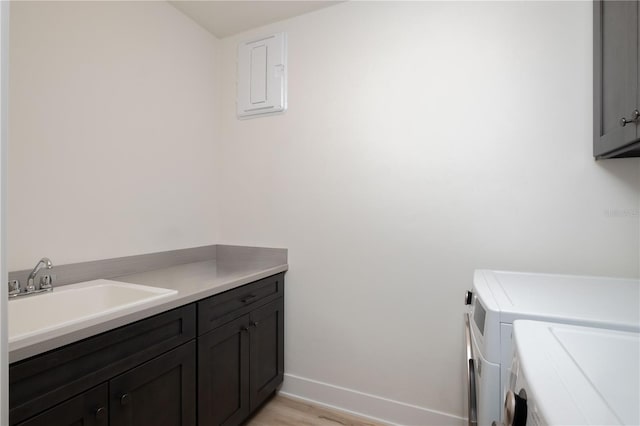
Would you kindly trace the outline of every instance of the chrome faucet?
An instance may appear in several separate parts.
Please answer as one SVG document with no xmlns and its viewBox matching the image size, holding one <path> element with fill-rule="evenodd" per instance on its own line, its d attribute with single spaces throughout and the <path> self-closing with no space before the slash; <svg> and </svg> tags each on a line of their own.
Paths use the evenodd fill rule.
<svg viewBox="0 0 640 426">
<path fill-rule="evenodd" d="M 41 265 L 49 269 L 53 269 L 53 264 L 49 258 L 44 257 L 39 261 L 29 275 L 26 290 L 27 294 L 36 291 L 34 280 L 36 275 L 41 268 Z M 46 276 L 49 278 L 42 277 L 40 285 L 40 290 L 50 290 L 51 288 L 50 277 Z"/>
<path fill-rule="evenodd" d="M 44 268 L 48 269 L 52 269 L 53 265 L 50 259 L 45 257 L 40 260 L 29 274 L 26 287 L 21 287 L 20 281 L 16 279 L 9 281 L 8 285 L 9 287 L 8 296 L 11 298 L 51 291 L 53 290 L 53 280 L 55 279 L 55 275 L 51 274 L 47 274 L 40 277 L 38 289 L 36 287 L 35 282 L 35 278 L 39 271 Z"/>
</svg>

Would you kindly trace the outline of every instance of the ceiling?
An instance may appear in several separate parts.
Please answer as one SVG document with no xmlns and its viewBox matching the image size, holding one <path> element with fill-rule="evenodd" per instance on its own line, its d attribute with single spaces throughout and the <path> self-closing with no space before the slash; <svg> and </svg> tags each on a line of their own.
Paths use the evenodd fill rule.
<svg viewBox="0 0 640 426">
<path fill-rule="evenodd" d="M 283 20 L 336 4 L 341 1 L 245 1 L 241 0 L 231 1 L 212 1 L 168 1 L 174 6 L 217 37 L 222 38 L 277 21 Z"/>
</svg>

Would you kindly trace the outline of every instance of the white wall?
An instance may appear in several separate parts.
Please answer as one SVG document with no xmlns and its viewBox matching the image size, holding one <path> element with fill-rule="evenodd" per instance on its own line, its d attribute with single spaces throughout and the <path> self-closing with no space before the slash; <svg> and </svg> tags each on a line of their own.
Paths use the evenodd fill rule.
<svg viewBox="0 0 640 426">
<path fill-rule="evenodd" d="M 449 2 L 350 2 L 223 40 L 222 138 L 219 151 L 221 192 L 220 236 L 223 243 L 288 247 L 286 353 L 287 389 L 316 389 L 328 402 L 359 411 L 357 404 L 329 397 L 332 391 L 347 393 L 312 381 L 317 381 L 409 404 L 395 407 L 413 413 L 412 422 L 445 421 L 431 410 L 466 416 L 463 389 L 463 291 L 470 288 L 473 268 L 487 268 L 638 277 L 639 273 L 639 226 L 637 212 L 640 184 L 639 159 L 594 162 L 592 155 L 592 22 L 590 2 Z M 283 115 L 238 122 L 234 115 L 235 48 L 239 39 L 286 30 L 289 44 L 289 110 Z M 352 393 L 355 401 L 369 398 L 369 408 L 383 417 L 391 412 L 376 411 L 376 399 Z"/>
<path fill-rule="evenodd" d="M 8 266 L 10 270 L 29 268 L 42 256 L 47 255 L 58 264 L 212 244 L 217 241 L 217 183 L 213 166 L 217 125 L 218 40 L 166 2 L 13 2 L 11 17 L 10 75 L 10 116 L 8 226 Z"/>
<path fill-rule="evenodd" d="M 291 269 L 287 275 L 286 390 L 398 422 L 418 424 L 447 421 L 437 411 L 464 417 L 462 354 L 462 293 L 469 288 L 474 267 L 629 276 L 639 276 L 640 162 L 636 159 L 594 162 L 591 157 L 591 6 L 589 2 L 523 3 L 350 2 L 219 41 L 163 2 L 63 3 L 12 3 L 8 227 L 8 269 L 29 268 L 44 254 L 58 264 L 216 243 L 289 247 Z M 285 30 L 289 37 L 289 110 L 283 115 L 244 121 L 234 119 L 236 42 L 249 36 Z"/>
</svg>

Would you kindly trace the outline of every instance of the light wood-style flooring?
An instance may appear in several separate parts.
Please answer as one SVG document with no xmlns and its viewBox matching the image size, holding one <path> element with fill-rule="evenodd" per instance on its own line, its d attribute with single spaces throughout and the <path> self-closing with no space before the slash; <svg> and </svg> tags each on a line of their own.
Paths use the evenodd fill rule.
<svg viewBox="0 0 640 426">
<path fill-rule="evenodd" d="M 383 426 L 382 424 L 373 422 L 347 414 L 312 405 L 303 401 L 295 400 L 281 396 L 276 396 L 264 405 L 261 409 L 247 424 L 247 426 L 360 426 Z"/>
</svg>

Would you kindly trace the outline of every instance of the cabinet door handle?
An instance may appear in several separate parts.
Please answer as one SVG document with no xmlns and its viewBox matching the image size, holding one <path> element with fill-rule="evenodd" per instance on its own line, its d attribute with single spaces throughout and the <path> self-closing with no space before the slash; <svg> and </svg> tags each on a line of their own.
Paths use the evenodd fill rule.
<svg viewBox="0 0 640 426">
<path fill-rule="evenodd" d="M 258 321 L 251 321 L 250 324 L 250 326 L 255 327 L 257 327 L 259 323 Z"/>
<path fill-rule="evenodd" d="M 636 110 L 634 110 L 633 115 L 634 119 L 628 120 L 624 117 L 621 118 L 619 122 L 622 127 L 624 127 L 628 124 L 634 123 L 638 123 L 640 120 L 640 111 Z"/>
<path fill-rule="evenodd" d="M 249 330 L 250 329 L 246 326 L 242 326 L 240 329 L 241 332 L 248 332 Z"/>
<path fill-rule="evenodd" d="M 243 303 L 247 303 L 256 297 L 257 297 L 256 295 L 252 294 L 241 299 L 242 304 Z"/>
<path fill-rule="evenodd" d="M 106 411 L 105 407 L 99 407 L 95 412 L 95 418 L 99 420 L 103 419 L 106 413 Z"/>
<path fill-rule="evenodd" d="M 121 405 L 125 406 L 129 404 L 131 399 L 129 394 L 126 393 L 122 395 L 120 399 L 121 403 Z"/>
</svg>

